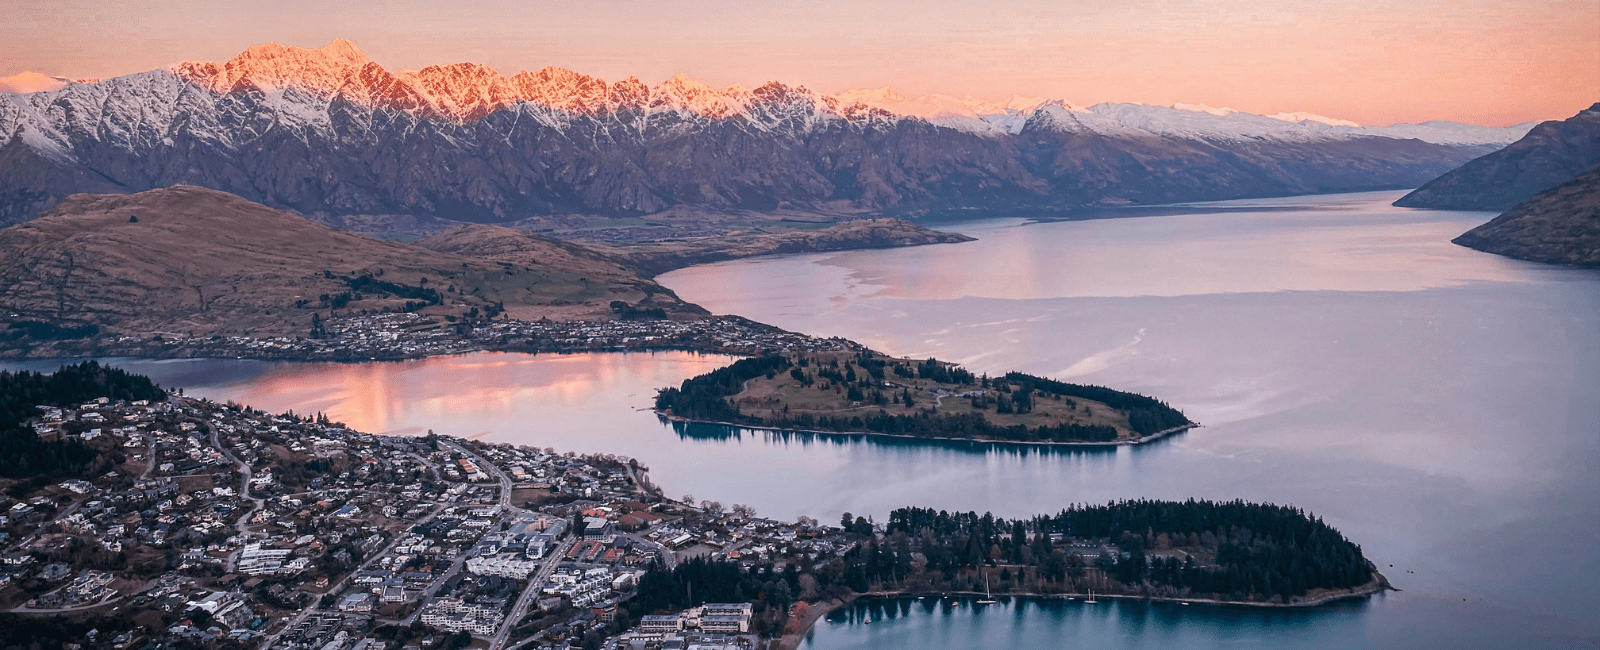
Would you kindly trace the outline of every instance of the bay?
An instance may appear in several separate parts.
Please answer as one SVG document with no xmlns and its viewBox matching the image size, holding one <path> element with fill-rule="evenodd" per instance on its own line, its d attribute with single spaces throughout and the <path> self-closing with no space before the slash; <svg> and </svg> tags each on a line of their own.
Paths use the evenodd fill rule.
<svg viewBox="0 0 1600 650">
<path fill-rule="evenodd" d="M 883 519 L 891 508 L 914 505 L 1024 516 L 1074 503 L 1136 498 L 1237 498 L 1291 504 L 1322 517 L 1360 544 L 1402 592 L 1308 611 L 1291 612 L 1137 603 L 1018 602 L 985 611 L 902 608 L 884 623 L 850 609 L 818 624 L 806 646 L 818 650 L 853 648 L 1256 647 L 1319 648 L 1595 648 L 1600 636 L 1600 273 L 1518 262 L 1453 246 L 1447 240 L 1493 215 L 1393 209 L 1394 192 L 1202 204 L 1142 218 L 1032 223 L 1006 219 L 944 226 L 979 238 L 965 244 L 745 260 L 676 271 L 659 279 L 689 301 L 797 331 L 852 338 L 888 353 L 954 359 L 979 372 L 1023 371 L 1143 392 L 1166 400 L 1207 426 L 1151 445 L 1111 450 L 1071 450 L 792 434 L 664 423 L 647 410 L 655 389 L 725 364 L 729 358 L 685 353 L 542 355 L 479 354 L 404 362 L 305 364 L 237 360 L 111 361 L 196 394 L 276 411 L 323 412 L 361 430 L 396 434 L 437 433 L 640 458 L 668 493 L 752 505 L 768 517 L 837 519 L 844 511 Z M 0 365 L 50 369 L 48 361 Z"/>
</svg>

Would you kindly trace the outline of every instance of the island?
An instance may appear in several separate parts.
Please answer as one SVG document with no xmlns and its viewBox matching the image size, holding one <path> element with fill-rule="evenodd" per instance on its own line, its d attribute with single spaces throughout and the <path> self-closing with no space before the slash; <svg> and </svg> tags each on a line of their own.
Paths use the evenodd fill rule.
<svg viewBox="0 0 1600 650">
<path fill-rule="evenodd" d="M 685 380 L 680 387 L 659 390 L 654 409 L 667 419 L 779 430 L 883 435 L 915 438 L 1062 445 L 1124 445 L 1144 443 L 1198 426 L 1180 411 L 1155 398 L 1098 386 L 1073 384 L 1016 372 L 997 377 L 980 376 L 951 363 L 931 359 L 919 360 L 896 358 L 862 348 L 853 351 L 776 353 L 743 359 L 718 370 Z"/>
</svg>

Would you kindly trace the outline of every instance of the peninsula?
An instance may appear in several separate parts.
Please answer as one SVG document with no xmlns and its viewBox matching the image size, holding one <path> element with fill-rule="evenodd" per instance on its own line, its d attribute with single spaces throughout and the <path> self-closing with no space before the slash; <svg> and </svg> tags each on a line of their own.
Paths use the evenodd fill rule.
<svg viewBox="0 0 1600 650">
<path fill-rule="evenodd" d="M 654 408 L 662 416 L 674 419 L 773 429 L 1040 444 L 1108 445 L 1138 444 L 1198 426 L 1179 411 L 1154 398 L 1098 386 L 1072 384 L 1016 372 L 995 378 L 976 375 L 954 364 L 933 360 L 898 359 L 863 349 L 857 351 L 770 354 L 744 360 L 659 391 Z"/>
</svg>

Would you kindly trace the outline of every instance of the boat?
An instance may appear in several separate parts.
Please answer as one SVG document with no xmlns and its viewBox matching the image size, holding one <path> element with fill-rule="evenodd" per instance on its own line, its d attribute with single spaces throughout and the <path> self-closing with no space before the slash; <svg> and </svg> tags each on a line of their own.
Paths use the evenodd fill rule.
<svg viewBox="0 0 1600 650">
<path fill-rule="evenodd" d="M 1085 602 L 1087 604 L 1097 604 L 1097 601 L 1094 596 L 1092 589 L 1088 591 L 1089 593 L 1088 597 Z"/>
<path fill-rule="evenodd" d="M 998 603 L 992 597 L 989 586 L 989 581 L 986 573 L 985 576 L 985 598 L 974 602 L 977 604 L 985 605 Z"/>
</svg>

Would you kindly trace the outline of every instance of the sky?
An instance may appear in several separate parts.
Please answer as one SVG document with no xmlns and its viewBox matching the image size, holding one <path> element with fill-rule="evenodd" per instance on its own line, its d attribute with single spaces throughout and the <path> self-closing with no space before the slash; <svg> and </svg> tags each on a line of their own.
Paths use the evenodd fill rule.
<svg viewBox="0 0 1600 650">
<path fill-rule="evenodd" d="M 345 37 L 391 71 L 465 61 L 489 64 L 505 75 L 553 64 L 613 81 L 632 75 L 652 84 L 681 72 L 716 86 L 782 81 L 824 92 L 889 85 L 905 96 L 937 92 L 996 101 L 1014 94 L 1062 99 L 1085 105 L 1101 102 L 1200 103 L 1257 113 L 1304 111 L 1375 125 L 1443 119 L 1498 126 L 1567 117 L 1600 100 L 1600 0 L 1023 0 L 1004 2 L 869 0 L 848 1 L 696 0 L 518 2 L 379 0 L 357 3 L 307 2 L 9 0 L 0 11 L 0 78 L 27 71 L 74 78 L 101 78 L 153 69 L 186 60 L 224 61 L 253 43 L 275 42 L 314 48 Z"/>
</svg>

